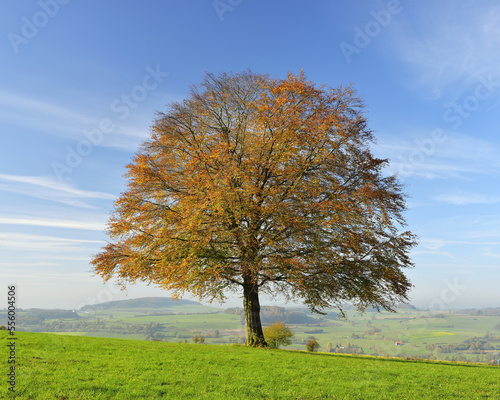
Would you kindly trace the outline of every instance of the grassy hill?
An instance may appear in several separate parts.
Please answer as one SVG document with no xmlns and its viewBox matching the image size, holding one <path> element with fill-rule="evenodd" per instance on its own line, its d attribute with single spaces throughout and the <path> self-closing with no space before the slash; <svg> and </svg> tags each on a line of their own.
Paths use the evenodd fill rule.
<svg viewBox="0 0 500 400">
<path fill-rule="evenodd" d="M 198 302 L 183 299 L 175 300 L 169 297 L 145 297 L 143 298 L 131 299 L 112 301 L 89 305 L 85 306 L 80 309 L 81 312 L 90 311 L 114 310 L 129 309 L 152 310 L 159 309 L 186 312 L 211 312 L 217 310 L 217 308 L 205 306 Z"/>
<path fill-rule="evenodd" d="M 132 308 L 141 308 L 145 307 L 150 308 L 168 308 L 174 305 L 174 307 L 188 305 L 202 305 L 198 302 L 183 299 L 175 300 L 169 297 L 145 297 L 141 298 L 105 302 L 82 307 L 81 310 L 92 309 L 99 309 Z"/>
<path fill-rule="evenodd" d="M 400 308 L 397 313 L 377 312 L 358 313 L 354 310 L 346 310 L 347 319 L 339 319 L 336 310 L 329 310 L 326 316 L 311 315 L 306 309 L 262 306 L 261 316 L 266 326 L 277 320 L 289 326 L 294 334 L 289 350 L 305 350 L 305 343 L 314 336 L 320 344 L 320 352 L 329 350 L 341 353 L 357 353 L 389 357 L 433 359 L 438 360 L 489 363 L 493 360 L 500 364 L 500 309 L 464 310 L 433 312 L 411 308 Z M 243 309 L 237 307 L 225 309 L 206 306 L 195 302 L 182 300 L 178 303 L 168 297 L 125 300 L 99 304 L 99 309 L 87 308 L 83 311 L 30 309 L 17 311 L 16 328 L 21 331 L 36 332 L 74 333 L 87 336 L 173 342 L 192 342 L 193 336 L 204 336 L 206 344 L 228 344 L 241 342 L 244 338 L 244 328 Z M 7 325 L 7 313 L 0 311 L 0 325 Z"/>
<path fill-rule="evenodd" d="M 16 341 L 16 399 L 161 399 L 409 399 L 500 399 L 500 367 L 481 365 L 410 361 L 369 357 L 248 348 L 239 346 L 219 346 L 140 341 L 19 332 Z M 5 377 L 7 373 L 8 331 L 0 331 L 0 373 Z M 5 380 L 0 385 L 0 398 L 9 398 Z"/>
</svg>

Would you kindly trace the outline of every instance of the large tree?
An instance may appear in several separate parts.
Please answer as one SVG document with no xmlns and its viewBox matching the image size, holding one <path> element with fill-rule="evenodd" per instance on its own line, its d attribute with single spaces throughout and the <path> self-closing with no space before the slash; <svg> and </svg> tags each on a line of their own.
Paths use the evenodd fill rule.
<svg viewBox="0 0 500 400">
<path fill-rule="evenodd" d="M 373 137 L 363 113 L 363 104 L 351 87 L 326 88 L 317 86 L 307 80 L 303 73 L 280 80 L 249 72 L 217 75 L 206 74 L 202 83 L 193 87 L 184 101 L 171 104 L 165 113 L 159 113 L 150 136 L 127 168 L 128 188 L 117 201 L 108 229 L 112 242 L 93 258 L 94 271 L 106 280 L 116 276 L 121 283 L 143 281 L 157 285 L 179 296 L 187 291 L 201 298 L 223 301 L 228 291 L 243 291 L 247 345 L 266 345 L 260 319 L 259 293 L 282 295 L 285 299 L 301 300 L 314 311 L 351 302 L 361 310 L 370 305 L 391 311 L 396 302 L 405 301 L 411 285 L 401 269 L 412 266 L 408 253 L 416 240 L 410 231 L 404 231 L 405 196 L 396 177 L 382 174 L 387 160 L 375 158 L 369 148 Z"/>
</svg>

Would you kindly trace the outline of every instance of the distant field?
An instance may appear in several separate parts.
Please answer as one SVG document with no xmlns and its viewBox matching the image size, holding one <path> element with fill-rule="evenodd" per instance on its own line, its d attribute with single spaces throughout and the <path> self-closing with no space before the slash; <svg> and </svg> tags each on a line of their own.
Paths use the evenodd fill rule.
<svg viewBox="0 0 500 400">
<path fill-rule="evenodd" d="M 314 336 L 320 344 L 320 351 L 325 351 L 329 348 L 337 352 L 399 357 L 490 363 L 492 359 L 500 363 L 500 315 L 487 315 L 481 312 L 461 312 L 457 311 L 433 312 L 411 309 L 399 309 L 397 313 L 378 312 L 367 312 L 361 315 L 352 310 L 346 311 L 347 319 L 341 319 L 333 312 L 326 316 L 312 315 L 304 309 L 295 309 L 305 317 L 306 323 L 287 323 L 294 334 L 293 343 L 286 349 L 305 350 L 305 343 Z M 223 310 L 194 303 L 170 303 L 168 307 L 161 308 L 140 306 L 125 308 L 126 302 L 117 307 L 75 313 L 73 318 L 46 318 L 42 324 L 29 317 L 30 313 L 22 310 L 18 314 L 19 330 L 42 332 L 66 332 L 81 336 L 96 337 L 157 340 L 177 343 L 192 342 L 195 335 L 204 336 L 206 344 L 221 344 L 238 343 L 244 340 L 244 327 L 237 312 L 224 313 Z M 0 326 L 2 323 L 2 313 L 0 313 Z"/>
<path fill-rule="evenodd" d="M 154 316 L 147 316 L 135 317 L 119 318 L 123 322 L 137 324 L 147 324 L 151 322 L 164 324 L 167 326 L 174 326 L 188 330 L 213 329 L 236 329 L 240 328 L 239 317 L 233 315 L 223 314 L 218 314 L 178 315 Z"/>
<path fill-rule="evenodd" d="M 234 345 L 217 346 L 124 340 L 19 332 L 17 342 L 17 360 L 16 399 L 48 400 L 97 399 L 254 399 L 500 399 L 500 367 L 482 365 L 408 361 L 360 356 L 340 355 L 248 348 Z M 7 360 L 7 333 L 0 330 L 0 359 Z M 0 398 L 8 398 L 5 380 L 1 379 Z M 0 372 L 5 376 L 7 363 L 2 361 Z"/>
</svg>

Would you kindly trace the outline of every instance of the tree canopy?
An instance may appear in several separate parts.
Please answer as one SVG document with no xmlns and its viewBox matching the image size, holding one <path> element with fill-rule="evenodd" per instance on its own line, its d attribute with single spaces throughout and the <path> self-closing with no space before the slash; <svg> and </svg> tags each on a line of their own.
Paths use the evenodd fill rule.
<svg viewBox="0 0 500 400">
<path fill-rule="evenodd" d="M 314 311 L 351 302 L 361 309 L 371 305 L 389 310 L 397 302 L 405 301 L 411 285 L 401 269 L 412 266 L 408 253 L 417 240 L 410 231 L 405 231 L 405 197 L 397 177 L 382 174 L 389 161 L 374 157 L 369 148 L 374 139 L 363 112 L 363 103 L 351 86 L 318 87 L 302 74 L 275 79 L 248 71 L 241 73 L 206 74 L 201 84 L 193 87 L 185 100 L 170 104 L 166 111 L 157 115 L 150 139 L 143 144 L 128 168 L 128 188 L 117 201 L 107 229 L 112 241 L 92 260 L 94 271 L 107 280 L 117 276 L 121 283 L 144 281 L 172 291 L 179 297 L 186 291 L 201 298 L 223 301 L 229 291 L 243 291 L 247 345 L 265 345 L 260 319 L 259 293 L 280 295 L 289 300 L 301 300 Z"/>
</svg>

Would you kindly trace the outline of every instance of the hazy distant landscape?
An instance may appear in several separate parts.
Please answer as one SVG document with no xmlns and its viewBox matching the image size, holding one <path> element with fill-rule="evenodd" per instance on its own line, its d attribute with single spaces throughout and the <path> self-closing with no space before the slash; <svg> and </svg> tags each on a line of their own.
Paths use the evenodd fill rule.
<svg viewBox="0 0 500 400">
<path fill-rule="evenodd" d="M 319 351 L 352 354 L 361 354 L 396 357 L 487 363 L 500 363 L 500 308 L 460 310 L 449 310 L 442 312 L 420 310 L 411 306 L 401 307 L 397 313 L 369 311 L 362 315 L 352 310 L 346 310 L 346 319 L 342 319 L 336 311 L 330 311 L 324 316 L 310 313 L 306 308 L 289 308 L 270 306 L 262 306 L 262 318 L 265 326 L 279 320 L 290 327 L 294 335 L 293 344 L 285 348 L 291 350 L 305 350 L 305 343 L 314 336 L 320 345 Z M 86 306 L 79 310 L 53 310 L 31 309 L 18 311 L 18 327 L 19 331 L 64 333 L 73 335 L 171 342 L 192 343 L 195 336 L 204 338 L 204 344 L 235 344 L 244 342 L 244 331 L 243 310 L 239 308 L 224 309 L 206 306 L 193 301 L 156 297 L 118 301 Z M 4 310 L 0 315 L 0 325 L 6 325 L 6 314 Z"/>
</svg>

